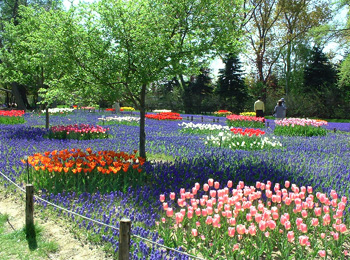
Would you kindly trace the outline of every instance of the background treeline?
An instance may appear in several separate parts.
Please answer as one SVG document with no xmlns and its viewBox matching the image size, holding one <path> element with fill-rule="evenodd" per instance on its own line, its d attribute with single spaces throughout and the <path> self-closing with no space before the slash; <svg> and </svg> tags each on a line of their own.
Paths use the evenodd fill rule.
<svg viewBox="0 0 350 260">
<path fill-rule="evenodd" d="M 179 112 L 200 114 L 224 109 L 237 113 L 253 110 L 253 102 L 261 95 L 266 105 L 266 114 L 270 116 L 278 99 L 284 97 L 287 102 L 289 117 L 350 118 L 350 57 L 347 53 L 350 41 L 348 8 L 349 1 L 315 0 L 251 0 L 229 1 L 222 3 L 187 0 L 182 3 L 156 0 L 137 0 L 129 7 L 127 2 L 102 0 L 87 4 L 71 5 L 58 0 L 7 0 L 0 3 L 0 103 L 16 103 L 18 109 L 30 109 L 61 104 L 99 105 L 103 107 L 111 107 L 117 99 L 122 105 L 139 107 L 147 110 L 168 109 Z M 215 76 L 210 66 L 210 61 L 220 56 L 225 66 Z M 325 50 L 330 42 L 339 43 L 337 49 Z"/>
</svg>

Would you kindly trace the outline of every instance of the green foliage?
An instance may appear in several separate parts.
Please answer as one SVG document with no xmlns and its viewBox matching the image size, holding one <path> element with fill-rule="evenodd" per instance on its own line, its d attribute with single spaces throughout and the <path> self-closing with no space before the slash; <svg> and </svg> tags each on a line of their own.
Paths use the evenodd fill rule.
<svg viewBox="0 0 350 260">
<path fill-rule="evenodd" d="M 296 125 L 294 126 L 282 126 L 276 125 L 275 129 L 274 130 L 274 134 L 278 135 L 289 136 L 305 136 L 309 137 L 314 136 L 323 136 L 327 135 L 327 130 L 321 127 L 307 126 Z"/>
<path fill-rule="evenodd" d="M 255 121 L 235 120 L 226 120 L 226 124 L 230 127 L 238 127 L 255 128 L 265 128 L 265 123 L 261 122 Z"/>
<path fill-rule="evenodd" d="M 185 112 L 189 114 L 199 114 L 203 111 L 207 111 L 202 105 L 204 99 L 208 96 L 213 92 L 213 87 L 211 83 L 212 79 L 209 74 L 211 69 L 205 68 L 200 69 L 202 73 L 195 77 L 191 77 L 191 80 L 184 87 L 183 97 L 184 105 Z"/>
<path fill-rule="evenodd" d="M 37 225 L 34 226 L 34 232 L 35 236 L 27 237 L 25 228 L 24 228 L 10 232 L 6 232 L 5 227 L 8 219 L 7 215 L 0 214 L 0 244 L 1 260 L 21 259 L 19 260 L 30 259 L 37 260 L 45 258 L 49 254 L 57 252 L 59 248 L 57 243 L 53 241 L 48 241 L 44 238 L 43 234 L 43 228 Z"/>
<path fill-rule="evenodd" d="M 46 137 L 50 139 L 54 139 L 65 140 L 69 139 L 78 140 L 84 140 L 103 139 L 108 139 L 108 133 L 96 132 L 85 132 L 87 133 L 76 132 L 70 131 L 72 132 L 62 131 L 58 131 L 52 132 L 54 131 L 49 131 L 48 135 Z"/>
<path fill-rule="evenodd" d="M 314 47 L 311 54 L 310 62 L 304 70 L 304 86 L 303 90 L 308 93 L 313 92 L 323 92 L 335 85 L 337 72 L 330 63 L 328 59 L 320 48 Z"/>
<path fill-rule="evenodd" d="M 19 116 L 12 116 L 14 117 L 6 116 L 0 116 L 0 124 L 24 124 L 26 122 L 24 118 Z"/>
<path fill-rule="evenodd" d="M 244 82 L 244 78 L 242 76 L 243 71 L 241 63 L 237 55 L 229 54 L 224 58 L 225 68 L 219 70 L 218 83 L 217 87 L 216 92 L 220 97 L 221 102 L 221 108 L 226 109 L 233 112 L 237 114 L 242 112 L 248 97 L 247 88 Z"/>
</svg>

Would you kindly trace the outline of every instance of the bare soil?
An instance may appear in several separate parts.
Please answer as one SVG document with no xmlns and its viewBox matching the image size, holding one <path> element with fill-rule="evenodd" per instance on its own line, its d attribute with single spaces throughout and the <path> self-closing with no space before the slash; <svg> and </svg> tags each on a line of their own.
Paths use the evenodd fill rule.
<svg viewBox="0 0 350 260">
<path fill-rule="evenodd" d="M 55 242 L 60 246 L 56 254 L 48 255 L 47 259 L 60 260 L 98 260 L 111 259 L 105 256 L 105 252 L 100 248 L 80 239 L 77 239 L 73 233 L 69 229 L 70 223 L 63 219 L 55 219 L 45 218 L 34 209 L 34 222 L 43 228 L 43 235 L 46 240 Z M 10 195 L 5 192 L 3 186 L 0 189 L 0 213 L 9 215 L 9 223 L 6 224 L 6 228 L 9 232 L 23 228 L 25 224 L 25 200 L 14 194 Z"/>
</svg>

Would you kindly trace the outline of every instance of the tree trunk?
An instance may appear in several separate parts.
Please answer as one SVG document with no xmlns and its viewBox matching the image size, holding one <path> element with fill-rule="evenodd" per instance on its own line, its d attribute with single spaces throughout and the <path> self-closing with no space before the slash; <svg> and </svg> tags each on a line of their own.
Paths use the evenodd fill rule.
<svg viewBox="0 0 350 260">
<path fill-rule="evenodd" d="M 140 100 L 140 123 L 139 144 L 139 151 L 140 157 L 146 158 L 146 154 L 145 147 L 146 143 L 145 124 L 145 105 L 146 87 L 148 85 L 144 84 L 142 86 Z"/>
<path fill-rule="evenodd" d="M 49 127 L 49 108 L 47 104 L 46 105 L 45 112 L 46 124 L 46 128 L 48 131 Z"/>
<path fill-rule="evenodd" d="M 18 109 L 22 110 L 26 110 L 26 107 L 22 97 L 19 90 L 18 83 L 14 82 L 11 85 L 12 89 L 12 93 L 15 98 L 17 106 Z"/>
</svg>

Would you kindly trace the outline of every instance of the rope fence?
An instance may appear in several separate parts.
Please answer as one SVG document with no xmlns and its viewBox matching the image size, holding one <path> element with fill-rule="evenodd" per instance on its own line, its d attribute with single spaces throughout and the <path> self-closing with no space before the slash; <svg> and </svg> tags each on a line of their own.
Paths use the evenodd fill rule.
<svg viewBox="0 0 350 260">
<path fill-rule="evenodd" d="M 10 178 L 0 171 L 0 175 L 1 175 L 9 182 L 21 191 L 26 194 L 26 225 L 31 227 L 34 225 L 33 214 L 33 198 L 46 203 L 51 206 L 81 218 L 95 223 L 115 230 L 119 231 L 119 258 L 117 259 L 124 260 L 129 259 L 130 243 L 130 236 L 140 239 L 154 245 L 189 257 L 193 259 L 205 260 L 204 258 L 198 257 L 187 253 L 158 243 L 146 238 L 131 233 L 131 220 L 127 219 L 121 219 L 120 224 L 120 228 L 116 227 L 94 219 L 90 218 L 67 209 L 53 203 L 42 198 L 38 196 L 33 195 L 34 191 L 32 184 L 27 184 L 26 189 L 24 189 L 14 182 Z"/>
</svg>

